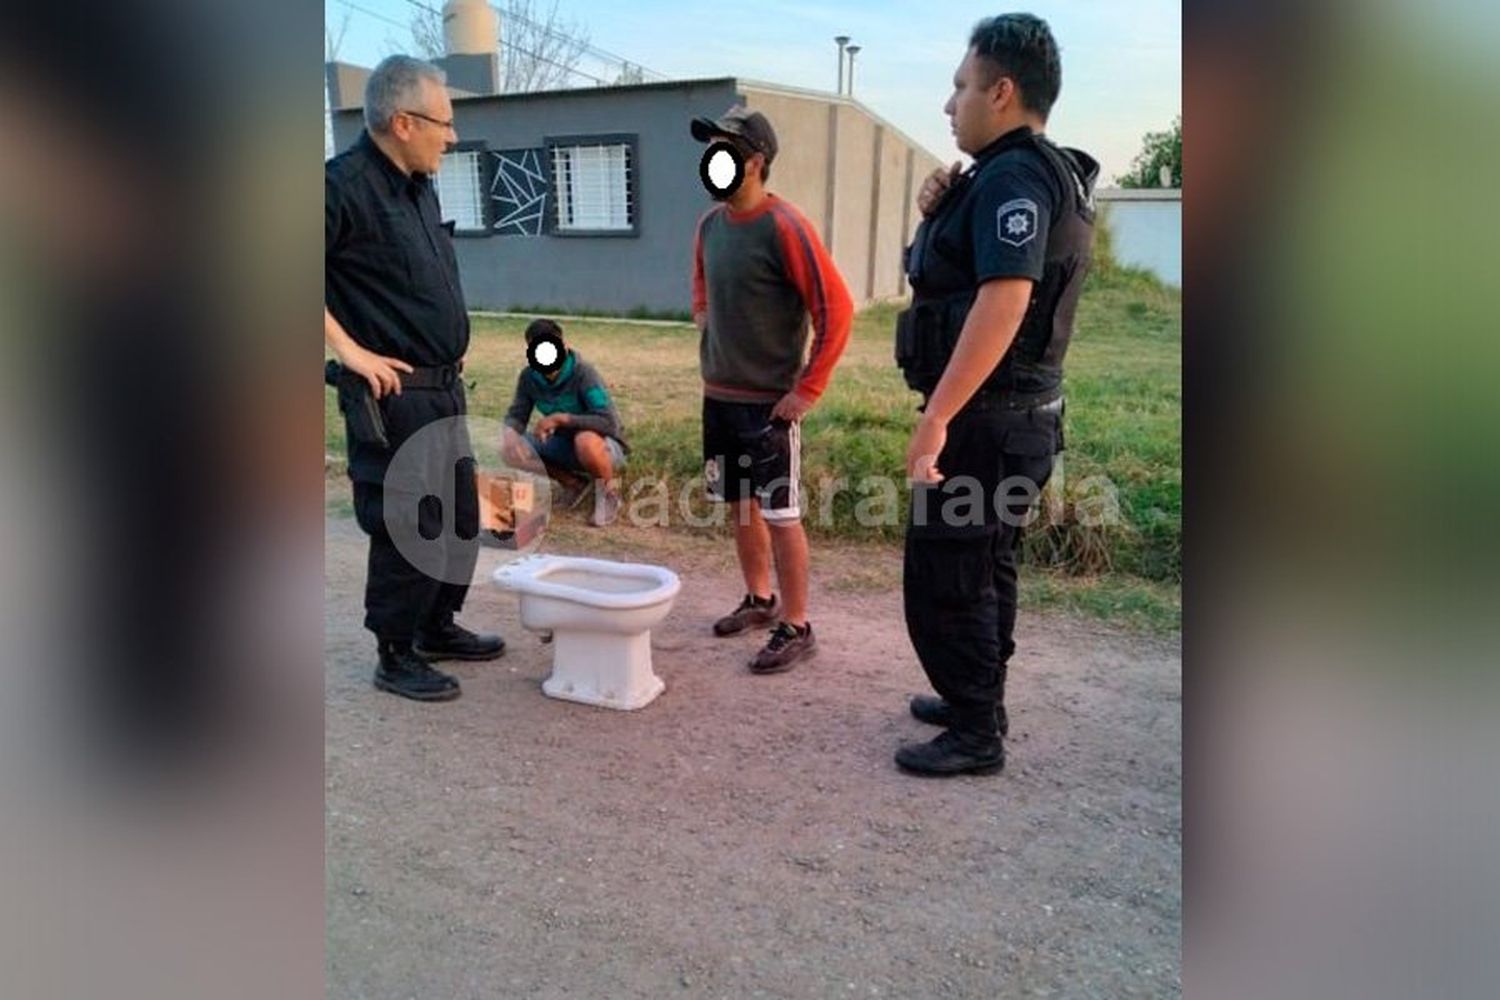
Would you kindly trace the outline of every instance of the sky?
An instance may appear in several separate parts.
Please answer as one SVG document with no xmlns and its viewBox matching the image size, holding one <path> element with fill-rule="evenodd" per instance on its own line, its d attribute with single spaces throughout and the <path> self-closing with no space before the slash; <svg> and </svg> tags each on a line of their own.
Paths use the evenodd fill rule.
<svg viewBox="0 0 1500 1000">
<path fill-rule="evenodd" d="M 558 0 L 558 20 L 584 26 L 592 44 L 673 79 L 732 76 L 833 93 L 838 70 L 836 35 L 848 35 L 861 49 L 855 59 L 854 97 L 944 161 L 961 160 L 942 110 L 974 23 L 1007 7 L 951 0 L 889 2 L 885 0 L 759 0 L 735 4 L 684 3 L 677 0 Z M 1061 48 L 1064 84 L 1046 129 L 1054 141 L 1087 150 L 1102 163 L 1101 185 L 1127 171 L 1147 132 L 1165 130 L 1181 110 L 1181 14 L 1179 0 L 1075 0 L 1071 2 L 1037 3 L 1022 8 L 1047 20 Z M 403 50 L 410 35 L 402 28 L 416 11 L 409 0 L 325 0 L 325 23 L 336 29 L 349 16 L 337 56 L 343 61 L 369 66 L 392 51 Z M 606 76 L 606 67 L 587 59 L 578 68 Z M 552 0 L 541 0 L 535 5 L 548 10 Z M 439 7 L 442 0 L 421 0 Z"/>
</svg>

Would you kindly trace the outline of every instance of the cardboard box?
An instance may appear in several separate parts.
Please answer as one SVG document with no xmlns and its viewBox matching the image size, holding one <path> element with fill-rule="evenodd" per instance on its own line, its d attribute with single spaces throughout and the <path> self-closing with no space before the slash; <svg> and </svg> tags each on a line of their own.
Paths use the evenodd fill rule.
<svg viewBox="0 0 1500 1000">
<path fill-rule="evenodd" d="M 529 480 L 481 473 L 476 474 L 480 506 L 480 537 L 483 544 L 515 549 L 529 545 L 544 529 L 547 522 L 546 512 L 535 510 L 535 487 Z"/>
</svg>

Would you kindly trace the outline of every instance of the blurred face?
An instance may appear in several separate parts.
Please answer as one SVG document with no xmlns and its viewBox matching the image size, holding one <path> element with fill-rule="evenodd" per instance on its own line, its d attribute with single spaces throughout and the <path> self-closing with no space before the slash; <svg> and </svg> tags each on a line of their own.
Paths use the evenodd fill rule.
<svg viewBox="0 0 1500 1000">
<path fill-rule="evenodd" d="M 987 73 L 994 71 L 970 48 L 956 71 L 953 80 L 954 90 L 944 108 L 944 113 L 948 115 L 955 142 L 960 150 L 971 155 L 983 148 L 1006 131 L 1007 112 L 1014 109 L 1018 95 L 1013 80 L 1000 75 L 989 86 L 984 85 Z"/>
<path fill-rule="evenodd" d="M 442 155 L 457 141 L 457 134 L 453 124 L 453 108 L 445 87 L 423 78 L 419 98 L 397 112 L 392 119 L 391 133 L 395 139 L 405 165 L 410 171 L 416 173 L 435 174 L 440 167 Z"/>
</svg>

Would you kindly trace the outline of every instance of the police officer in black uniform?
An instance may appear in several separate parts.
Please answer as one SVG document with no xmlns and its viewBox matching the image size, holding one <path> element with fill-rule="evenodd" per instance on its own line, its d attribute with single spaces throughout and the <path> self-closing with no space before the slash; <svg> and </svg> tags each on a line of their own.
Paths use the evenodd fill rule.
<svg viewBox="0 0 1500 1000">
<path fill-rule="evenodd" d="M 904 746 L 895 754 L 899 766 L 924 775 L 992 771 L 1003 767 L 1004 689 L 1016 611 L 1016 551 L 1022 526 L 1062 447 L 1062 365 L 1092 248 L 1095 160 L 1076 150 L 1059 148 L 1041 134 L 1061 84 L 1058 50 L 1046 22 L 1029 14 L 1007 14 L 979 22 L 954 79 L 954 92 L 946 107 L 959 148 L 975 158 L 969 171 L 940 170 L 926 181 L 918 203 L 925 216 L 905 257 L 914 300 L 898 321 L 896 356 L 909 385 L 925 397 L 906 458 L 913 491 L 904 562 L 904 603 L 909 636 L 938 697 L 918 696 L 909 706 L 914 717 L 945 729 L 931 742 Z"/>
<path fill-rule="evenodd" d="M 337 359 L 326 375 L 337 387 L 348 430 L 348 464 L 357 521 L 370 536 L 365 625 L 377 636 L 379 664 L 373 678 L 377 688 L 420 701 L 450 700 L 461 695 L 459 681 L 431 667 L 428 660 L 486 660 L 502 655 L 504 643 L 498 636 L 475 634 L 456 623 L 477 558 L 479 512 L 472 451 L 460 421 L 432 427 L 415 476 L 390 470 L 398 449 L 424 427 L 465 414 L 464 388 L 459 373 L 471 334 L 449 227 L 443 224 L 431 179 L 456 136 L 443 71 L 428 63 L 398 54 L 380 62 L 367 82 L 364 113 L 367 129 L 350 149 L 328 161 L 325 168 L 325 342 Z M 437 563 L 425 569 L 411 563 L 392 536 L 392 525 L 409 540 L 442 540 Z M 444 495 L 444 476 L 451 476 L 452 511 L 430 502 Z"/>
</svg>

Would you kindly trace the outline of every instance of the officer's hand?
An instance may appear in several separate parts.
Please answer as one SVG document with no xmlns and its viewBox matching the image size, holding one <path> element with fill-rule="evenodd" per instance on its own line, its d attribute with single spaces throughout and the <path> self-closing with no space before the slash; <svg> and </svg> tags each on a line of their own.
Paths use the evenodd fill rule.
<svg viewBox="0 0 1500 1000">
<path fill-rule="evenodd" d="M 779 419 L 789 422 L 799 422 L 813 406 L 813 402 L 799 395 L 795 391 L 787 394 L 778 401 L 774 407 L 771 415 L 773 419 Z"/>
<path fill-rule="evenodd" d="M 388 393 L 401 394 L 400 371 L 410 372 L 414 370 L 411 365 L 398 359 L 380 355 L 354 344 L 339 359 L 344 366 L 364 378 L 369 385 L 373 396 L 378 400 Z"/>
<path fill-rule="evenodd" d="M 942 481 L 944 477 L 935 464 L 946 443 L 947 425 L 924 415 L 915 428 L 909 445 L 906 458 L 908 483 L 934 483 Z"/>
<path fill-rule="evenodd" d="M 961 164 L 955 161 L 950 167 L 937 169 L 924 181 L 917 198 L 918 210 L 924 215 L 929 215 L 961 171 Z"/>
</svg>

